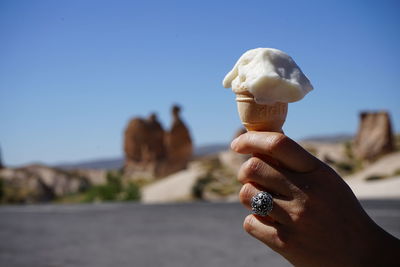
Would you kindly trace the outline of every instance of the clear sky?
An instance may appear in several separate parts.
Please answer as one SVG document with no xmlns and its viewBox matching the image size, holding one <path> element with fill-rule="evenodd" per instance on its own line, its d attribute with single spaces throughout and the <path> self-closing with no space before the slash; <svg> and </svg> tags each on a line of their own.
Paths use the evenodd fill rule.
<svg viewBox="0 0 400 267">
<path fill-rule="evenodd" d="M 221 85 L 222 79 L 243 52 L 256 47 L 272 47 L 280 49 L 292 56 L 312 82 L 315 89 L 304 100 L 290 105 L 288 117 L 284 127 L 286 134 L 296 139 L 308 136 L 341 133 L 354 133 L 357 128 L 359 110 L 390 110 L 396 131 L 400 129 L 400 1 L 318 1 L 283 0 L 279 1 L 256 0 L 248 1 L 123 1 L 119 0 L 51 1 L 0 0 L 0 144 L 4 163 L 15 165 L 38 161 L 51 164 L 60 162 L 122 156 L 122 131 L 132 116 L 146 116 L 155 110 L 166 128 L 170 123 L 170 107 L 174 102 L 183 105 L 183 118 L 189 125 L 196 145 L 224 142 L 228 142 L 240 125 L 233 93 Z"/>
</svg>

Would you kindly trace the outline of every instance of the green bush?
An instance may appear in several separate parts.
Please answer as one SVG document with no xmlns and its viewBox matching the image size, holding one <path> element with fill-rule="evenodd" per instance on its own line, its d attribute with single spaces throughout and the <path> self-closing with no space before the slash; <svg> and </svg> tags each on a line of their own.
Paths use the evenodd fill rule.
<svg viewBox="0 0 400 267">
<path fill-rule="evenodd" d="M 380 180 L 386 178 L 385 176 L 379 175 L 371 175 L 367 177 L 366 180 L 367 181 L 371 181 Z"/>
<path fill-rule="evenodd" d="M 395 137 L 395 146 L 396 150 L 400 150 L 400 134 L 397 134 Z"/>
<path fill-rule="evenodd" d="M 393 174 L 393 176 L 400 176 L 400 169 L 396 169 Z"/>
<path fill-rule="evenodd" d="M 339 171 L 346 173 L 350 173 L 354 172 L 355 166 L 353 164 L 346 162 L 337 162 L 335 165 Z"/>
<path fill-rule="evenodd" d="M 98 201 L 108 201 L 117 200 L 118 194 L 119 192 L 114 185 L 110 185 L 106 184 L 108 185 L 103 185 L 95 186 L 89 189 L 86 194 L 86 198 L 85 200 L 89 202 Z"/>
<path fill-rule="evenodd" d="M 345 151 L 346 156 L 350 159 L 354 159 L 354 155 L 353 152 L 352 143 L 351 141 L 347 141 L 342 145 L 344 145 Z"/>
<path fill-rule="evenodd" d="M 103 201 L 121 201 L 140 200 L 140 190 L 139 186 L 133 183 L 130 183 L 124 186 L 122 183 L 122 176 L 120 173 L 110 172 L 107 175 L 107 183 L 103 185 L 94 186 L 89 189 L 85 194 L 84 202 Z"/>
<path fill-rule="evenodd" d="M 124 189 L 123 194 L 124 192 L 122 200 L 127 201 L 135 201 L 140 199 L 140 190 L 139 186 L 133 183 L 129 183 Z"/>
<path fill-rule="evenodd" d="M 206 186 L 212 182 L 215 178 L 213 177 L 212 173 L 207 173 L 207 174 L 199 178 L 195 184 L 192 189 L 192 194 L 195 199 L 203 199 L 203 194 Z"/>
</svg>

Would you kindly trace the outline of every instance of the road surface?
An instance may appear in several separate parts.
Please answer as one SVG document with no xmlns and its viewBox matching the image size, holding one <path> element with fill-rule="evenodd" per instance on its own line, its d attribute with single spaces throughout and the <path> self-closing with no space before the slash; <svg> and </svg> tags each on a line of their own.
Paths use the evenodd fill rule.
<svg viewBox="0 0 400 267">
<path fill-rule="evenodd" d="M 150 205 L 145 205 L 134 203 L 111 203 L 109 204 L 3 206 L 0 206 L 0 266 L 58 267 L 81 266 L 89 267 L 160 266 L 175 267 L 234 266 L 291 266 L 284 259 L 242 231 L 242 221 L 248 212 L 238 203 L 205 203 Z M 400 200 L 372 200 L 362 202 L 368 213 L 385 229 L 400 238 Z"/>
</svg>

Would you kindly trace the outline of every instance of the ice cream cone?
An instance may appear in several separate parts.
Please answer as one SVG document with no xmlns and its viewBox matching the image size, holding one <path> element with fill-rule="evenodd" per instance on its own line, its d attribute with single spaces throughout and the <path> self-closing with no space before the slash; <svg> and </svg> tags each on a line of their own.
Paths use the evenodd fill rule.
<svg viewBox="0 0 400 267">
<path fill-rule="evenodd" d="M 236 94 L 236 99 L 239 115 L 243 125 L 249 131 L 263 131 L 278 132 L 282 132 L 282 127 L 285 121 L 287 113 L 288 108 L 288 104 L 279 102 L 269 105 L 261 105 L 256 103 L 252 94 L 246 91 Z"/>
</svg>

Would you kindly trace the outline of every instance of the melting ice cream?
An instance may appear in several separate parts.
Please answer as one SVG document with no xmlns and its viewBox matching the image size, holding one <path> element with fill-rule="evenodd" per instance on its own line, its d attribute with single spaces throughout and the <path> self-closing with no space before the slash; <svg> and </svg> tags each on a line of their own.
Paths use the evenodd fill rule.
<svg viewBox="0 0 400 267">
<path fill-rule="evenodd" d="M 222 84 L 226 88 L 231 88 L 237 95 L 247 91 L 253 95 L 254 99 L 257 104 L 267 105 L 279 102 L 288 103 L 297 101 L 303 98 L 313 87 L 308 79 L 290 56 L 284 52 L 277 49 L 267 48 L 257 48 L 245 52 L 239 59 L 233 68 L 225 77 Z"/>
</svg>

